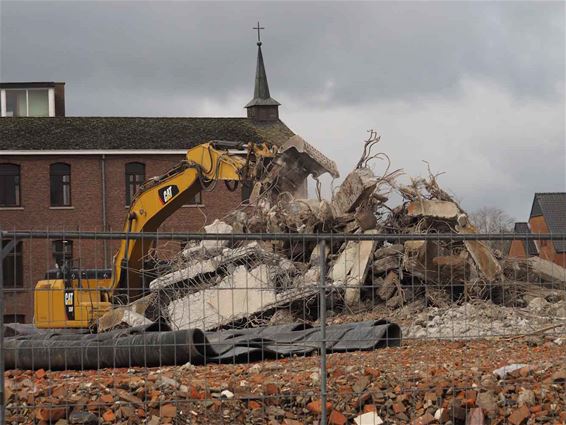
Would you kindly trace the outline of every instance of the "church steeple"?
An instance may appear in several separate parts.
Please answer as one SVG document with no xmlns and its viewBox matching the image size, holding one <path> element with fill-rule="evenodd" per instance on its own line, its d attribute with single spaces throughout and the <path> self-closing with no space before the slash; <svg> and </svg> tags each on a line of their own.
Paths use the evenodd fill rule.
<svg viewBox="0 0 566 425">
<path fill-rule="evenodd" d="M 260 30 L 265 28 L 260 26 L 258 21 L 258 26 L 253 28 L 258 30 L 258 40 L 257 45 L 258 47 L 254 94 L 253 98 L 246 106 L 248 119 L 249 118 L 262 121 L 270 121 L 278 119 L 278 106 L 281 104 L 272 98 L 271 99 L 265 68 L 261 47 L 262 43 L 260 37 Z"/>
</svg>

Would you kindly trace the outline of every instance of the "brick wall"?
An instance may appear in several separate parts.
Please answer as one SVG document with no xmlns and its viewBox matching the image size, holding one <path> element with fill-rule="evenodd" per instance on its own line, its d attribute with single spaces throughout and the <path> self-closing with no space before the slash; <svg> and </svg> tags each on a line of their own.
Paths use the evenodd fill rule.
<svg viewBox="0 0 566 425">
<path fill-rule="evenodd" d="M 1 158 L 0 162 L 20 164 L 21 180 L 21 207 L 12 209 L 0 208 L 0 224 L 2 229 L 63 231 L 68 230 L 103 231 L 102 191 L 102 156 L 98 155 L 57 157 L 45 156 L 26 156 Z M 122 231 L 127 211 L 125 195 L 125 163 L 135 161 L 146 164 L 146 178 L 162 174 L 183 159 L 183 155 L 156 155 L 118 156 L 113 155 L 105 157 L 106 205 L 107 229 L 114 231 Z M 47 270 L 54 267 L 51 241 L 43 240 L 23 241 L 23 276 L 24 288 L 6 292 L 5 315 L 25 314 L 27 323 L 31 321 L 33 313 L 33 290 L 36 281 L 42 278 Z M 203 206 L 182 207 L 164 222 L 160 229 L 166 231 L 198 231 L 204 225 L 224 216 L 241 202 L 241 191 L 230 192 L 220 181 L 212 192 L 202 192 Z M 80 259 L 81 267 L 86 268 L 110 267 L 112 257 L 118 246 L 118 241 L 107 242 L 106 250 L 104 241 L 82 240 L 73 242 L 74 258 Z M 55 162 L 64 162 L 71 165 L 71 207 L 50 208 L 49 165 Z"/>
<path fill-rule="evenodd" d="M 551 261 L 563 267 L 566 267 L 566 253 L 557 253 L 554 246 L 553 242 L 548 240 L 544 241 L 541 240 L 536 242 L 539 249 L 539 256 L 544 259 Z M 529 224 L 533 233 L 549 233 L 549 229 L 543 216 L 530 217 Z"/>
<path fill-rule="evenodd" d="M 545 239 L 540 241 L 536 241 L 540 257 L 547 260 L 552 261 L 554 260 L 555 252 L 553 242 Z M 529 223 L 532 233 L 549 233 L 549 230 L 544 218 L 544 216 L 536 216 L 530 218 Z"/>
<path fill-rule="evenodd" d="M 521 240 L 513 240 L 510 245 L 509 254 L 510 257 L 521 258 L 526 258 L 527 256 L 525 248 L 525 242 Z"/>
</svg>

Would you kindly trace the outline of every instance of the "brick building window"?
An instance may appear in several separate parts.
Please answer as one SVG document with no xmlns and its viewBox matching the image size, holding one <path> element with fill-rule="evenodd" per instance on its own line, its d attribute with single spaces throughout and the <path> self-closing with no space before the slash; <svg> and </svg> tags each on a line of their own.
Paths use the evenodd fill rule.
<svg viewBox="0 0 566 425">
<path fill-rule="evenodd" d="M 202 199 L 202 191 L 200 191 L 194 195 L 185 205 L 201 205 L 203 204 Z"/>
<path fill-rule="evenodd" d="M 51 206 L 71 206 L 71 168 L 69 164 L 63 163 L 55 163 L 50 165 L 50 192 Z"/>
<path fill-rule="evenodd" d="M 65 259 L 69 259 L 69 260 L 73 258 L 73 241 L 63 240 L 57 240 L 52 242 L 52 249 L 53 257 L 55 264 L 61 267 L 63 264 Z"/>
<path fill-rule="evenodd" d="M 19 165 L 13 164 L 8 164 L 0 164 L 0 207 L 16 207 L 20 206 L 20 169 Z"/>
<path fill-rule="evenodd" d="M 3 288 L 19 288 L 23 287 L 23 262 L 22 255 L 23 243 L 19 241 L 3 260 Z M 4 239 L 2 246 L 3 249 L 10 241 Z"/>
<path fill-rule="evenodd" d="M 14 323 L 25 323 L 25 315 L 23 314 L 7 314 L 3 316 L 3 320 L 5 324 Z"/>
<path fill-rule="evenodd" d="M 131 162 L 126 164 L 125 172 L 126 180 L 126 205 L 130 205 L 136 193 L 139 188 L 145 181 L 145 164 L 137 162 Z"/>
</svg>

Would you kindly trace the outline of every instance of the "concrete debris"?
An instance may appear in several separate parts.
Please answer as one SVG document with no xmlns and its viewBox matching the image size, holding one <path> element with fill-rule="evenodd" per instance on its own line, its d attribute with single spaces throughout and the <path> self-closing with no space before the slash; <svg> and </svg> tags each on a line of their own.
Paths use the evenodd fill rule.
<svg viewBox="0 0 566 425">
<path fill-rule="evenodd" d="M 276 283 L 278 269 L 263 264 L 248 271 L 245 266 L 238 266 L 233 273 L 225 277 L 218 285 L 192 293 L 185 297 L 173 300 L 168 305 L 168 317 L 173 329 L 187 329 L 198 328 L 204 330 L 212 330 L 233 322 L 276 307 L 315 293 L 316 289 L 314 285 L 310 288 L 306 285 L 298 290 L 294 288 L 278 291 Z"/>
<path fill-rule="evenodd" d="M 153 280 L 150 284 L 151 291 L 159 291 L 178 283 L 183 282 L 194 282 L 197 278 L 204 279 L 213 274 L 222 274 L 228 266 L 256 261 L 265 263 L 278 264 L 283 268 L 293 268 L 292 262 L 274 253 L 266 251 L 257 242 L 253 242 L 247 245 L 233 249 L 227 248 L 223 249 L 220 255 L 217 255 L 211 258 L 203 258 L 199 257 L 192 259 L 183 259 L 178 269 L 172 272 L 161 276 Z M 186 251 L 182 256 L 186 258 Z"/>
<path fill-rule="evenodd" d="M 147 317 L 151 315 L 151 308 L 155 300 L 155 294 L 150 294 L 126 306 L 119 306 L 107 312 L 99 319 L 97 328 L 99 332 L 103 332 L 118 328 L 131 327 L 144 325 L 153 322 Z"/>
<path fill-rule="evenodd" d="M 183 254 L 186 258 L 190 258 L 196 255 L 202 256 L 209 255 L 217 255 L 221 253 L 223 248 L 227 247 L 230 243 L 230 239 L 216 239 L 214 240 L 203 240 L 195 245 L 190 245 L 183 250 Z M 216 219 L 212 224 L 204 226 L 205 233 L 210 234 L 230 234 L 234 233 L 234 226 L 228 224 L 223 221 Z M 233 218 L 242 218 L 238 215 Z"/>
<path fill-rule="evenodd" d="M 478 268 L 486 279 L 490 282 L 493 282 L 496 278 L 500 276 L 502 272 L 502 268 L 491 249 L 482 241 L 466 240 L 464 244 Z M 461 234 L 473 234 L 477 233 L 473 225 L 467 222 L 467 220 L 462 220 L 463 216 L 459 216 L 459 224 L 455 229 Z"/>
<path fill-rule="evenodd" d="M 429 200 L 420 199 L 420 200 L 408 203 L 407 208 L 407 214 L 411 217 L 431 217 L 449 219 L 455 219 L 461 213 L 458 207 L 455 203 L 447 201 Z"/>
<path fill-rule="evenodd" d="M 374 256 L 377 260 L 378 259 L 385 257 L 396 255 L 402 255 L 404 251 L 404 245 L 402 244 L 390 244 L 375 250 Z"/>
<path fill-rule="evenodd" d="M 187 281 L 195 278 L 200 275 L 204 275 L 215 272 L 221 265 L 212 259 L 204 261 L 197 261 L 190 263 L 185 267 L 183 269 L 172 272 L 159 277 L 150 282 L 150 288 L 152 291 L 156 291 L 180 282 Z"/>
<path fill-rule="evenodd" d="M 360 286 L 365 280 L 370 262 L 375 246 L 375 241 L 348 241 L 344 250 L 335 263 L 330 273 L 330 276 L 336 286 L 345 286 L 345 300 L 346 304 L 351 306 L 360 302 Z M 364 234 L 376 234 L 377 230 L 367 230 Z"/>
<path fill-rule="evenodd" d="M 320 276 L 321 278 L 320 272 L 320 268 L 316 266 L 315 266 L 311 268 L 304 274 L 304 279 L 305 283 L 315 283 L 320 281 Z"/>
<path fill-rule="evenodd" d="M 144 316 L 129 309 L 129 307 L 117 307 L 119 308 L 112 309 L 99 319 L 98 326 L 98 331 L 102 332 L 117 328 L 126 327 L 131 327 L 140 326 L 153 323 L 152 321 Z"/>
<path fill-rule="evenodd" d="M 229 234 L 233 233 L 233 227 L 222 221 L 216 219 L 213 223 L 204 227 L 205 232 L 209 234 Z M 228 239 L 224 240 L 205 240 L 201 241 L 201 245 L 206 249 L 213 249 L 220 246 L 224 247 L 229 245 L 229 240 Z"/>
<path fill-rule="evenodd" d="M 566 268 L 562 267 L 557 264 L 539 257 L 532 257 L 528 259 L 528 263 L 534 273 L 542 279 L 549 282 L 562 283 L 562 284 L 566 283 Z"/>
<path fill-rule="evenodd" d="M 276 298 L 269 285 L 269 269 L 264 265 L 249 271 L 243 266 L 239 266 L 232 275 L 228 276 L 219 284 L 209 290 L 205 289 L 171 302 L 168 308 L 170 321 L 174 329 L 186 329 L 197 328 L 205 330 L 210 330 L 232 321 L 246 316 L 275 303 Z"/>
<path fill-rule="evenodd" d="M 400 286 L 400 281 L 398 275 L 394 271 L 390 271 L 384 279 L 382 279 L 378 287 L 377 293 L 380 298 L 385 301 L 389 300 L 395 293 Z"/>
<path fill-rule="evenodd" d="M 294 199 L 281 206 L 277 217 L 288 229 L 292 229 L 298 233 L 312 233 L 317 225 L 321 223 L 324 224 L 331 221 L 333 217 L 330 207 L 327 201 L 320 201 L 312 199 Z"/>
<path fill-rule="evenodd" d="M 377 180 L 370 168 L 361 168 L 353 171 L 347 176 L 337 192 L 333 201 L 338 215 L 351 212 L 354 212 L 357 206 L 370 196 L 377 184 Z"/>
<path fill-rule="evenodd" d="M 388 272 L 389 270 L 393 270 L 398 269 L 400 265 L 400 261 L 398 256 L 394 255 L 390 256 L 384 257 L 374 261 L 372 267 L 372 272 L 375 274 L 380 274 Z"/>
<path fill-rule="evenodd" d="M 306 197 L 304 178 L 309 173 L 316 177 L 325 171 L 337 176 L 335 164 L 321 162 L 315 150 L 299 138 L 292 139 L 285 150 L 289 163 L 280 160 L 265 178 L 255 183 L 253 203 L 214 221 L 204 229 L 207 233 L 226 234 L 226 239 L 190 243 L 177 255 L 170 259 L 154 258 L 159 265 L 149 286 L 154 298 L 151 310 L 134 312 L 152 320 L 158 317 L 165 320 L 175 329 L 200 328 L 208 330 L 230 326 L 245 327 L 271 323 L 275 323 L 300 318 L 316 321 L 318 317 L 316 299 L 321 281 L 327 281 L 327 305 L 332 311 L 332 316 L 382 306 L 391 311 L 401 310 L 418 299 L 436 310 L 432 319 L 419 319 L 407 329 L 410 336 L 481 336 L 496 333 L 505 334 L 510 328 L 526 333 L 532 331 L 531 320 L 512 311 L 505 317 L 475 308 L 480 300 L 489 300 L 501 305 L 501 312 L 509 305 L 528 306 L 534 298 L 542 297 L 542 301 L 534 301 L 529 311 L 540 316 L 544 310 L 552 319 L 566 317 L 566 308 L 555 302 L 566 299 L 566 291 L 555 285 L 543 293 L 540 285 L 533 289 L 527 285 L 533 275 L 543 282 L 566 284 L 566 269 L 539 258 L 511 259 L 493 251 L 488 244 L 477 240 L 442 239 L 440 235 L 450 233 L 472 235 L 478 232 L 466 213 L 449 193 L 442 189 L 432 173 L 426 178 L 412 178 L 409 185 L 402 186 L 396 182 L 402 170 L 378 174 L 368 164 L 375 157 L 389 161 L 385 154 L 372 154 L 371 147 L 380 140 L 373 132 L 358 164 L 346 177 L 330 200 Z M 387 240 L 341 240 L 337 238 L 326 242 L 324 258 L 320 258 L 320 245 L 314 241 L 231 241 L 229 235 L 235 233 L 343 233 L 359 235 L 387 235 Z M 101 330 L 145 322 L 127 307 L 118 308 L 102 320 L 99 326 Z M 439 235 L 437 239 L 426 238 L 403 241 L 406 234 Z M 293 165 L 299 158 L 306 168 L 297 171 Z M 390 199 L 400 198 L 398 205 L 387 205 Z"/>
<path fill-rule="evenodd" d="M 493 374 L 497 376 L 500 379 L 505 379 L 505 377 L 509 374 L 513 372 L 524 368 L 528 366 L 529 365 L 523 364 L 513 364 L 505 366 L 504 366 L 493 371 Z"/>
<path fill-rule="evenodd" d="M 382 419 L 380 418 L 376 412 L 371 411 L 358 416 L 354 419 L 354 423 L 357 425 L 380 425 L 384 423 Z"/>
<path fill-rule="evenodd" d="M 228 390 L 223 390 L 220 394 L 221 398 L 226 399 L 233 399 L 235 394 Z"/>
<path fill-rule="evenodd" d="M 378 227 L 378 221 L 376 216 L 374 212 L 374 206 L 370 203 L 363 203 L 357 207 L 354 214 L 354 217 L 359 228 L 363 231 L 374 229 Z"/>
<path fill-rule="evenodd" d="M 477 301 L 473 303 L 464 303 L 460 305 L 449 305 L 443 308 L 433 307 L 422 309 L 416 313 L 410 313 L 410 323 L 402 330 L 405 336 L 419 338 L 423 337 L 432 338 L 466 338 L 495 336 L 526 335 L 546 329 L 550 331 L 555 330 L 566 329 L 566 322 L 561 315 L 566 306 L 566 301 L 560 301 L 552 303 L 546 303 L 542 306 L 537 302 L 530 304 L 524 309 L 499 305 L 485 301 Z"/>
</svg>

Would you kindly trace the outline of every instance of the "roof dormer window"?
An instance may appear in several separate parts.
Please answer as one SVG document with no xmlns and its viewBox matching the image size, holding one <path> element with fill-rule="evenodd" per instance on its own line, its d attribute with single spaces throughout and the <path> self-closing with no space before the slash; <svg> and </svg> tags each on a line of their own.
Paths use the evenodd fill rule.
<svg viewBox="0 0 566 425">
<path fill-rule="evenodd" d="M 64 116 L 64 83 L 44 82 L 30 82 L 28 83 L 0 83 L 0 95 L 1 117 L 45 117 Z"/>
<path fill-rule="evenodd" d="M 48 89 L 8 89 L 6 92 L 6 117 L 45 117 L 49 116 L 49 102 Z"/>
</svg>

